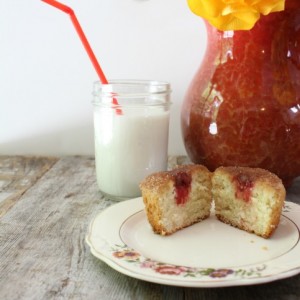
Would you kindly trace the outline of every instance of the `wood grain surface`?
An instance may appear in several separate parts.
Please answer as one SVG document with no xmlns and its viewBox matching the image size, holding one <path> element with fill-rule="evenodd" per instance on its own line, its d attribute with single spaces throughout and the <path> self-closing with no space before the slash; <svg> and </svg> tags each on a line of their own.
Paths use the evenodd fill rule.
<svg viewBox="0 0 300 300">
<path fill-rule="evenodd" d="M 0 157 L 0 299 L 137 299 L 270 299 L 300 299 L 300 275 L 263 285 L 220 288 L 181 288 L 149 283 L 132 278 L 119 273 L 111 268 L 91 254 L 85 240 L 88 224 L 100 211 L 114 203 L 104 198 L 99 192 L 96 184 L 94 159 L 90 157 L 71 157 L 57 158 L 35 157 Z M 294 201 L 299 203 L 300 195 L 300 183 L 298 179 L 289 190 L 289 194 Z M 170 166 L 188 161 L 185 157 L 172 157 L 169 162 Z"/>
</svg>

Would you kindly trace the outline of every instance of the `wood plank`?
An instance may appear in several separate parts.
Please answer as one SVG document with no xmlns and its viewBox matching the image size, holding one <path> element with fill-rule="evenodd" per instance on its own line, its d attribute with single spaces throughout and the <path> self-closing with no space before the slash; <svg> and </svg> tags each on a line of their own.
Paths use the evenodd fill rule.
<svg viewBox="0 0 300 300">
<path fill-rule="evenodd" d="M 11 209 L 18 200 L 26 191 L 30 187 L 46 172 L 50 169 L 57 160 L 57 158 L 49 157 L 35 157 L 13 156 L 15 157 L 7 156 L 0 156 L 0 191 L 1 195 L 0 202 L 0 217 L 6 213 L 10 209 Z"/>
<path fill-rule="evenodd" d="M 0 218 L 0 233 L 1 251 L 0 274 L 8 274 L 0 278 L 0 295 L 8 299 L 31 298 L 44 299 L 66 295 L 71 296 L 81 291 L 81 285 L 86 279 L 84 275 L 89 276 L 89 265 L 93 260 L 89 254 L 86 261 L 87 247 L 84 241 L 88 223 L 95 213 L 111 204 L 109 201 L 101 201 L 102 197 L 96 188 L 95 177 L 94 159 L 82 159 L 78 157 L 63 159 L 59 161 L 33 186 L 27 191 L 11 210 Z M 103 276 L 103 271 L 97 272 L 98 278 Z M 83 290 L 83 294 L 92 291 L 91 285 L 87 291 Z M 84 278 L 78 278 L 78 274 Z"/>
<path fill-rule="evenodd" d="M 299 177 L 294 180 L 292 185 L 287 189 L 287 196 L 288 200 L 296 203 L 300 204 L 300 177 Z"/>
</svg>

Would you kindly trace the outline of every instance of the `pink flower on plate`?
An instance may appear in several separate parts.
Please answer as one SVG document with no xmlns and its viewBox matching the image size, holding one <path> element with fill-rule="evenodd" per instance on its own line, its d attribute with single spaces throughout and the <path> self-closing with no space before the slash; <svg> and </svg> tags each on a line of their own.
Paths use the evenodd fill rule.
<svg viewBox="0 0 300 300">
<path fill-rule="evenodd" d="M 187 271 L 188 269 L 184 267 L 175 266 L 171 265 L 158 265 L 154 270 L 159 273 L 161 274 L 174 275 L 180 275 L 182 273 Z"/>
<path fill-rule="evenodd" d="M 150 260 L 146 260 L 142 262 L 140 266 L 142 267 L 140 268 L 153 268 L 157 263 L 154 261 Z"/>
<path fill-rule="evenodd" d="M 229 269 L 218 269 L 216 270 L 215 270 L 209 274 L 210 277 L 215 278 L 222 278 L 233 273 L 233 270 Z"/>
</svg>

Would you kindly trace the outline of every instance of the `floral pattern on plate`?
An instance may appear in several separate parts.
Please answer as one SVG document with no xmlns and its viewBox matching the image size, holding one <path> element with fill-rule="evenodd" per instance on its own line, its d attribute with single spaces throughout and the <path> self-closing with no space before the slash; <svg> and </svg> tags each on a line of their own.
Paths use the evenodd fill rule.
<svg viewBox="0 0 300 300">
<path fill-rule="evenodd" d="M 149 259 L 144 257 L 139 253 L 135 250 L 130 248 L 126 245 L 116 245 L 111 249 L 113 257 L 127 262 L 136 265 L 137 267 L 150 269 L 157 273 L 164 275 L 170 275 L 188 277 L 198 277 L 221 278 L 230 277 L 250 278 L 254 276 L 257 277 L 261 276 L 261 272 L 266 269 L 266 265 L 257 266 L 253 268 L 246 269 L 238 268 L 240 269 L 212 268 L 205 268 L 189 267 L 167 264 Z"/>
</svg>

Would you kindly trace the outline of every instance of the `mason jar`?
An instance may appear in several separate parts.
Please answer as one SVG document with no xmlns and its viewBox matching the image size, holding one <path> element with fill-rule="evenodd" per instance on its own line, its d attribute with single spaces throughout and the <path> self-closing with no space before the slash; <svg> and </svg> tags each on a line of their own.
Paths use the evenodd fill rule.
<svg viewBox="0 0 300 300">
<path fill-rule="evenodd" d="M 93 97 L 94 113 L 94 126 L 96 170 L 98 187 L 103 195 L 110 199 L 119 201 L 140 196 L 139 184 L 148 174 L 167 170 L 170 105 L 170 84 L 166 82 L 139 80 L 112 80 L 108 84 L 94 83 Z"/>
</svg>

